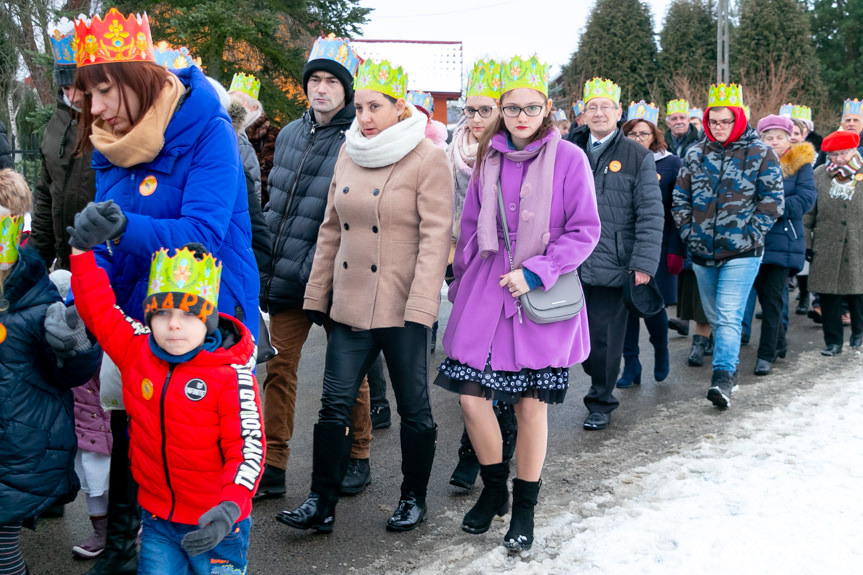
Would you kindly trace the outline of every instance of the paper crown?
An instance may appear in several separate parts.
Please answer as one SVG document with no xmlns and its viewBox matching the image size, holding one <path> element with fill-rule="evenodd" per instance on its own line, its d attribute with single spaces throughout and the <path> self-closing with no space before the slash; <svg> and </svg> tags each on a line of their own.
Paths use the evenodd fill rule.
<svg viewBox="0 0 863 575">
<path fill-rule="evenodd" d="M 552 114 L 552 120 L 557 122 L 558 121 L 567 121 L 568 119 L 566 113 L 563 109 L 557 108 L 559 109 L 554 110 Z"/>
<path fill-rule="evenodd" d="M 747 105 L 743 105 L 742 108 L 743 108 L 745 117 L 747 121 L 750 119 L 751 115 L 751 110 L 749 106 Z"/>
<path fill-rule="evenodd" d="M 742 88 L 737 84 L 727 84 L 712 85 L 709 89 L 708 102 L 708 108 L 715 107 L 724 107 L 728 106 L 735 107 L 743 107 Z"/>
<path fill-rule="evenodd" d="M 168 293 L 180 293 L 201 298 L 212 305 L 213 310 L 217 307 L 222 263 L 217 263 L 211 254 L 206 254 L 201 260 L 197 259 L 194 252 L 185 247 L 175 251 L 174 257 L 169 257 L 167 250 L 163 248 L 154 254 L 151 262 L 147 295 L 148 300 L 153 295 Z M 179 301 L 173 306 L 182 309 Z M 185 300 L 191 302 L 191 297 Z"/>
<path fill-rule="evenodd" d="M 844 118 L 847 114 L 863 115 L 863 101 L 856 99 L 846 99 L 843 105 L 842 117 Z"/>
<path fill-rule="evenodd" d="M 360 64 L 354 80 L 354 90 L 374 90 L 396 99 L 405 98 L 408 78 L 402 67 L 396 67 L 386 60 L 376 61 L 369 59 Z"/>
<path fill-rule="evenodd" d="M 131 14 L 125 18 L 116 8 L 111 8 L 102 20 L 97 15 L 91 19 L 81 16 L 75 21 L 75 54 L 77 67 L 81 67 L 94 64 L 125 62 L 154 62 L 154 50 L 147 15 Z"/>
<path fill-rule="evenodd" d="M 583 114 L 584 112 L 584 101 L 582 100 L 577 100 L 575 104 L 574 103 L 572 107 L 575 115 L 577 117 Z"/>
<path fill-rule="evenodd" d="M 59 20 L 60 21 L 48 23 L 47 32 L 50 42 L 55 66 L 65 65 L 72 66 L 76 66 L 75 55 L 75 23 L 64 17 Z"/>
<path fill-rule="evenodd" d="M 317 38 L 310 52 L 308 61 L 319 59 L 323 59 L 332 60 L 342 65 L 350 73 L 352 77 L 356 75 L 360 60 L 351 46 L 349 39 L 345 39 L 337 37 L 332 32 L 327 36 L 322 36 Z"/>
<path fill-rule="evenodd" d="M 260 92 L 260 81 L 253 75 L 240 72 L 234 75 L 228 92 L 235 91 L 244 93 L 257 100 Z"/>
<path fill-rule="evenodd" d="M 201 67 L 201 58 L 193 59 L 185 46 L 178 49 L 172 48 L 166 41 L 160 41 L 154 47 L 154 54 L 156 63 L 167 68 L 180 69 L 191 67 Z"/>
<path fill-rule="evenodd" d="M 703 110 L 700 108 L 690 108 L 689 111 L 689 117 L 692 118 L 696 118 L 700 120 L 703 118 Z"/>
<path fill-rule="evenodd" d="M 23 216 L 17 216 L 5 215 L 0 218 L 0 264 L 14 264 L 18 258 L 19 242 L 24 220 Z"/>
<path fill-rule="evenodd" d="M 599 97 L 611 99 L 618 104 L 620 100 L 621 88 L 616 84 L 613 81 L 597 77 L 586 82 L 584 88 L 584 103 L 587 104 L 591 99 Z"/>
<path fill-rule="evenodd" d="M 478 96 L 486 96 L 498 100 L 501 95 L 501 64 L 494 60 L 480 60 L 475 63 L 473 68 L 468 77 L 465 97 Z"/>
<path fill-rule="evenodd" d="M 811 121 L 811 110 L 808 106 L 796 105 L 789 103 L 780 107 L 779 116 L 802 120 Z"/>
<path fill-rule="evenodd" d="M 627 114 L 627 120 L 642 119 L 651 123 L 657 125 L 659 113 L 659 110 L 654 103 L 648 103 L 643 100 L 636 102 L 631 102 Z"/>
<path fill-rule="evenodd" d="M 434 108 L 434 101 L 432 95 L 426 92 L 418 91 L 407 91 L 406 101 L 412 104 L 418 108 L 428 116 L 432 115 Z"/>
<path fill-rule="evenodd" d="M 536 90 L 547 96 L 548 92 L 548 65 L 542 62 L 534 55 L 527 59 L 516 56 L 501 65 L 501 94 L 517 88 L 528 88 Z"/>
<path fill-rule="evenodd" d="M 675 99 L 667 102 L 666 107 L 666 116 L 674 114 L 684 114 L 688 116 L 690 107 L 689 102 L 685 99 Z"/>
</svg>

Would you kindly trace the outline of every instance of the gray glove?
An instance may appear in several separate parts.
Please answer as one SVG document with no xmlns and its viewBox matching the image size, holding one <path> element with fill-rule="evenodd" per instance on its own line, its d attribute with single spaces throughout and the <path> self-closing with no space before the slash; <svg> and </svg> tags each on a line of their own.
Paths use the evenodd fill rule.
<svg viewBox="0 0 863 575">
<path fill-rule="evenodd" d="M 128 222 L 120 207 L 115 204 L 112 199 L 105 202 L 96 203 L 90 202 L 82 211 L 75 215 L 73 226 L 67 227 L 67 231 L 70 235 L 69 244 L 79 250 L 86 251 L 109 240 L 116 240 L 122 236 Z"/>
<path fill-rule="evenodd" d="M 45 321 L 46 339 L 56 355 L 61 358 L 73 357 L 78 353 L 91 349 L 92 345 L 87 335 L 86 329 L 74 306 L 67 307 L 61 302 L 55 302 L 48 307 Z"/>
<path fill-rule="evenodd" d="M 199 529 L 188 533 L 182 538 L 181 543 L 184 549 L 192 556 L 196 556 L 215 548 L 230 532 L 234 524 L 240 516 L 240 508 L 236 503 L 229 501 L 224 501 L 203 514 L 199 519 L 198 523 Z"/>
</svg>

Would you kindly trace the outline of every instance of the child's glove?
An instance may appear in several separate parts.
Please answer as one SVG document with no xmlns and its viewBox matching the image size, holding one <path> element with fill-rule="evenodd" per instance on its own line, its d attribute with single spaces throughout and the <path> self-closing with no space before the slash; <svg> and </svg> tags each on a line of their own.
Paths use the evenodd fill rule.
<svg viewBox="0 0 863 575">
<path fill-rule="evenodd" d="M 229 501 L 223 501 L 202 515 L 198 522 L 199 529 L 188 533 L 182 538 L 181 543 L 184 549 L 192 556 L 196 556 L 215 548 L 230 532 L 234 524 L 240 516 L 241 510 L 236 503 Z"/>
<path fill-rule="evenodd" d="M 67 231 L 70 235 L 69 244 L 76 249 L 87 251 L 98 245 L 110 240 L 116 240 L 122 236 L 128 222 L 120 207 L 115 204 L 112 199 L 105 202 L 96 203 L 90 202 L 82 211 L 75 215 L 73 226 L 67 227 Z"/>
<path fill-rule="evenodd" d="M 85 326 L 79 316 L 75 306 L 66 307 L 62 302 L 55 302 L 48 307 L 45 320 L 46 340 L 59 358 L 67 358 L 75 356 L 78 352 L 82 352 L 90 349 L 92 345 L 87 335 Z"/>
</svg>

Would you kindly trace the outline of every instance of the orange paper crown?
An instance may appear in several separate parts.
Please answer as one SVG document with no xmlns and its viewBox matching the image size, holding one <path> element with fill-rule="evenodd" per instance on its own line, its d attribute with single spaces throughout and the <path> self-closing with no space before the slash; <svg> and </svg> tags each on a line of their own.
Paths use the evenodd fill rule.
<svg viewBox="0 0 863 575">
<path fill-rule="evenodd" d="M 146 13 L 142 15 L 134 14 L 125 17 L 115 8 L 111 8 L 102 20 L 96 15 L 91 20 L 81 17 L 75 21 L 75 39 L 77 67 L 98 64 L 121 62 L 155 62 L 153 42 Z"/>
</svg>

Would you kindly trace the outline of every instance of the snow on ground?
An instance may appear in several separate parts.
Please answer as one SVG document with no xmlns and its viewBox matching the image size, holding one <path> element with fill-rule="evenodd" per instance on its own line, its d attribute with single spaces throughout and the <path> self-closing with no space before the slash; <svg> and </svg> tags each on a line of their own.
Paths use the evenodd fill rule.
<svg viewBox="0 0 863 575">
<path fill-rule="evenodd" d="M 501 573 L 536 574 L 747 574 L 751 573 L 814 574 L 863 573 L 863 551 L 859 533 L 863 521 L 863 403 L 863 367 L 855 366 L 840 374 L 827 374 L 809 390 L 772 410 L 738 419 L 735 429 L 723 429 L 689 449 L 608 480 L 614 492 L 571 503 L 568 509 L 542 509 L 543 493 L 537 511 L 536 539 L 530 556 L 512 557 L 497 545 L 501 530 L 495 527 L 472 544 L 440 549 L 437 556 L 415 571 L 415 575 Z"/>
</svg>

